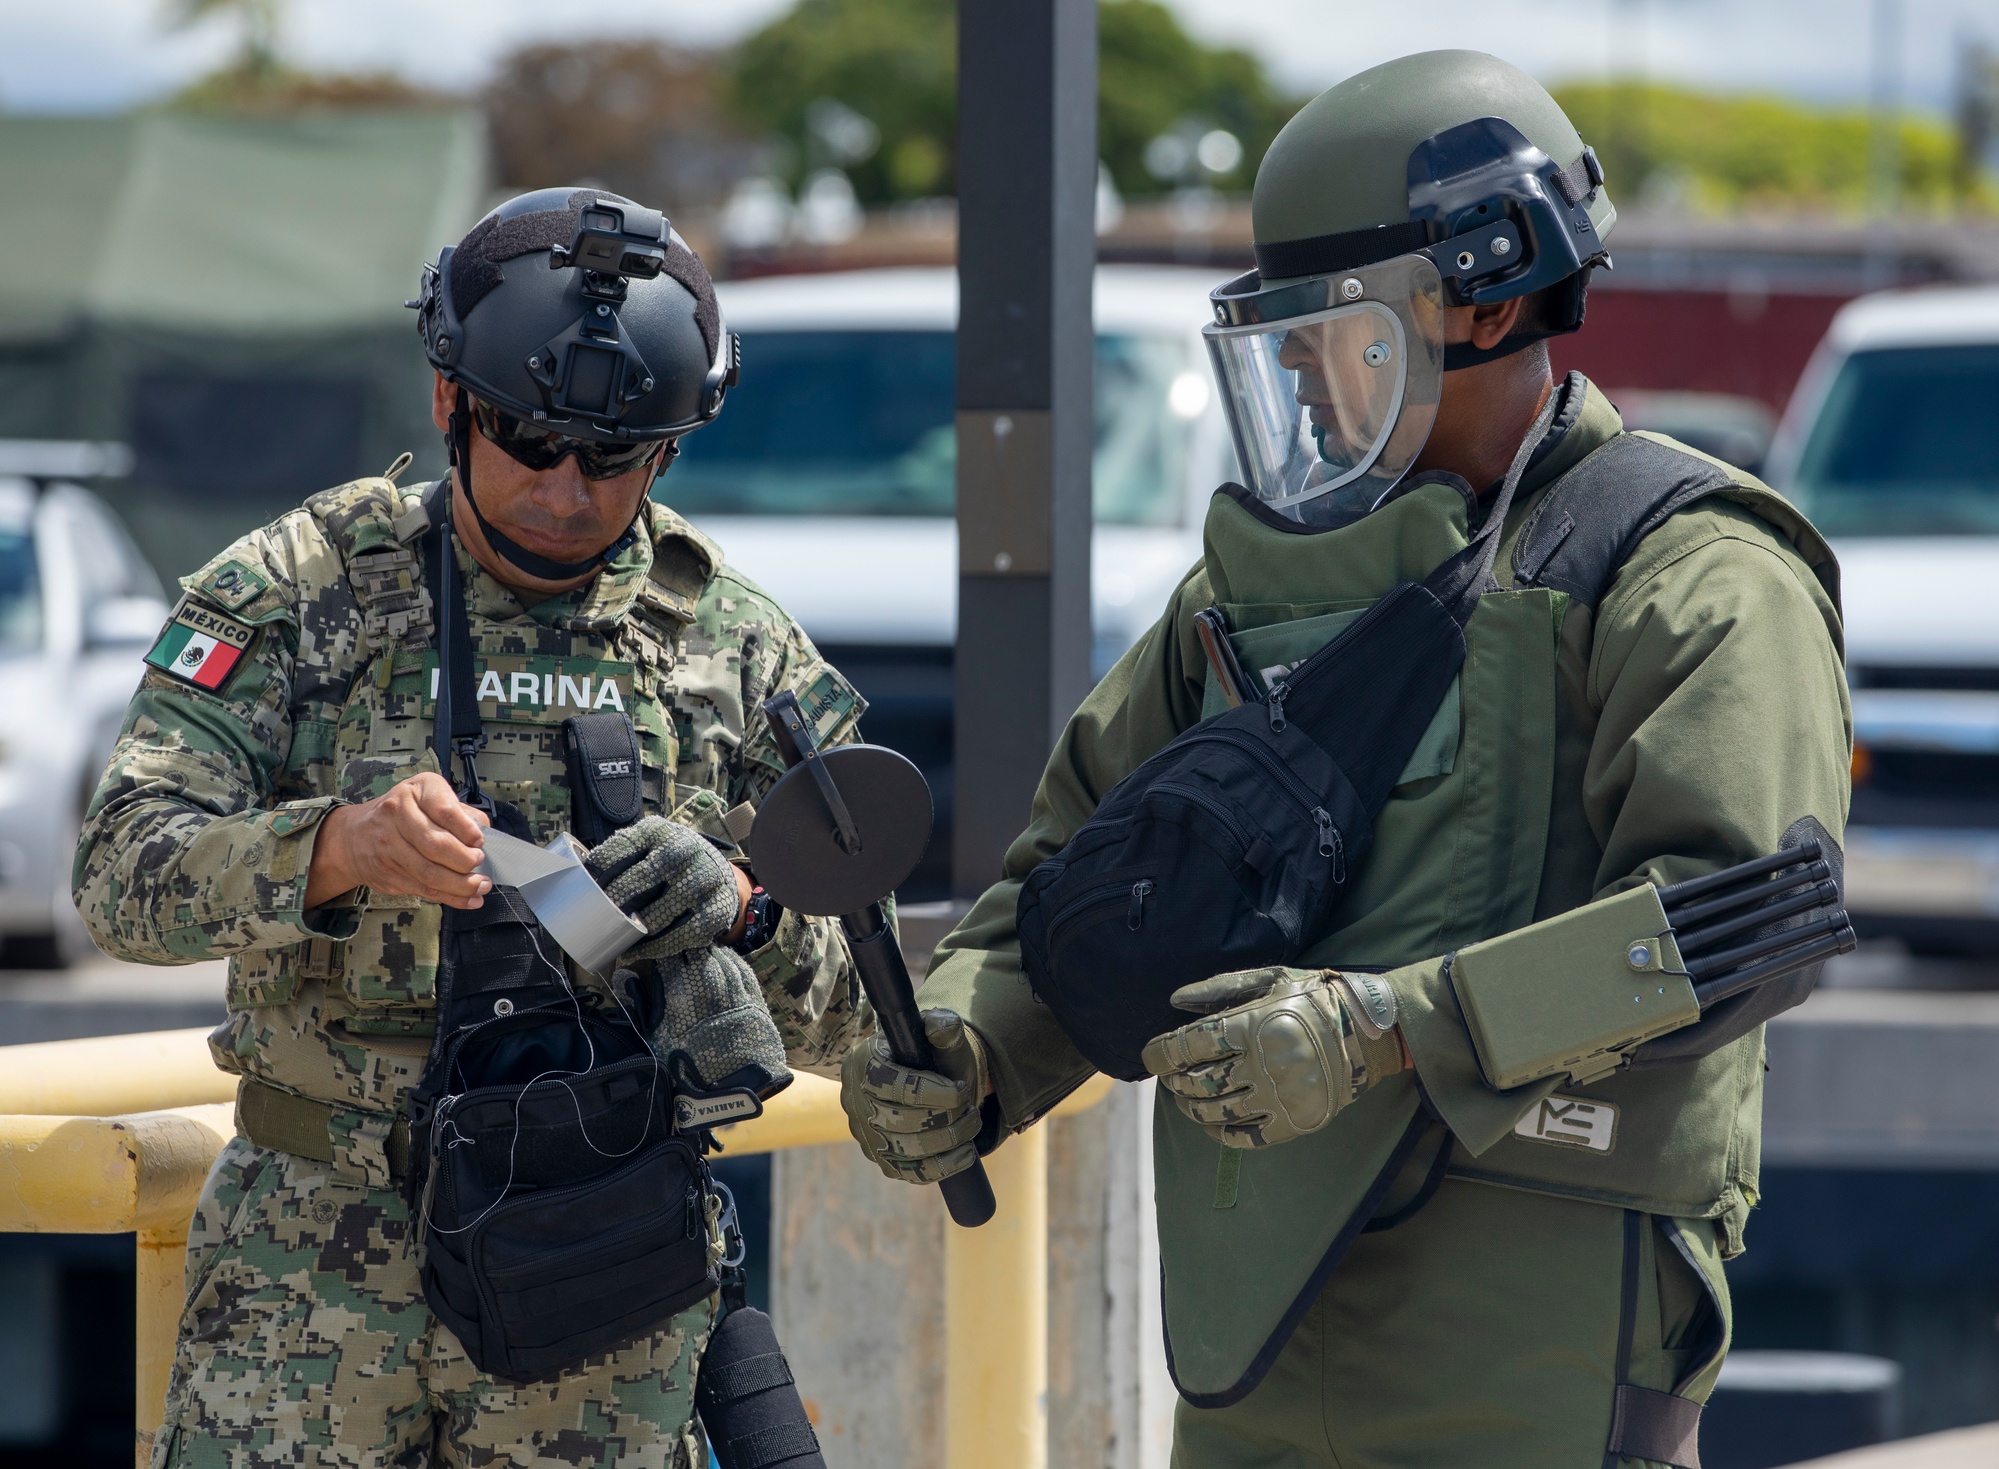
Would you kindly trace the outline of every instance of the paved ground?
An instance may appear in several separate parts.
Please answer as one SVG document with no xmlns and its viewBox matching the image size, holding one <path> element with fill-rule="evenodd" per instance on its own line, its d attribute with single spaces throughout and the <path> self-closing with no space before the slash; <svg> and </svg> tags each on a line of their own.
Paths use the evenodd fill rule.
<svg viewBox="0 0 1999 1469">
<path fill-rule="evenodd" d="M 1848 1452 L 1795 1465 L 1790 1469 L 1990 1469 L 1999 1462 L 1999 1423 L 1955 1430 Z"/>
<path fill-rule="evenodd" d="M 178 967 L 156 967 L 128 964 L 101 956 L 67 971 L 0 970 L 0 1045 L 210 1025 L 222 1020 L 226 964 L 218 961 Z"/>
</svg>

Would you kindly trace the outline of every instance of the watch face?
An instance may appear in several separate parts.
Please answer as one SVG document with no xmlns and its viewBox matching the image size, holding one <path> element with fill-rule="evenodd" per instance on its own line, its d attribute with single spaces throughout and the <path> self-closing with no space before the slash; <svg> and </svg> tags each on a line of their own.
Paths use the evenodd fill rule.
<svg viewBox="0 0 1999 1469">
<path fill-rule="evenodd" d="M 752 952 L 768 943 L 773 935 L 777 920 L 782 910 L 777 907 L 766 892 L 759 888 L 754 891 L 747 906 L 748 917 L 743 934 L 737 946 L 744 953 Z"/>
</svg>

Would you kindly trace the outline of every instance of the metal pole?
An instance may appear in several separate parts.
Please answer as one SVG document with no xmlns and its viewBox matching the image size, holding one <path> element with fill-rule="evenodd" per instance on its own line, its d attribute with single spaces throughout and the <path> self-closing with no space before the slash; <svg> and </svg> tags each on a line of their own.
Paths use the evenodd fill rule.
<svg viewBox="0 0 1999 1469">
<path fill-rule="evenodd" d="M 1039 1126 L 1011 1139 L 986 1160 L 1000 1207 L 991 1221 L 976 1230 L 950 1229 L 945 1239 L 945 1469 L 1048 1469 L 1047 1414 L 1048 1257 L 1047 1126 Z"/>
<path fill-rule="evenodd" d="M 1096 182 L 1096 0 L 958 0 L 958 263 L 960 302 L 956 347 L 959 591 L 954 681 L 953 888 L 960 897 L 975 897 L 1001 876 L 1002 855 L 1027 822 L 1033 794 L 1053 741 L 1089 688 L 1094 225 Z M 1046 1130 L 1037 1129 L 1009 1141 L 987 1160 L 999 1210 L 990 1224 L 946 1237 L 946 1469 L 1045 1469 L 1047 1462 Z"/>
<path fill-rule="evenodd" d="M 975 897 L 1000 876 L 1003 852 L 1026 825 L 1033 793 L 1054 738 L 1090 687 L 1090 483 L 1093 424 L 1091 301 L 1095 248 L 1097 42 L 1095 0 L 959 0 L 957 438 L 959 581 L 955 682 L 953 886 L 959 897 Z"/>
</svg>

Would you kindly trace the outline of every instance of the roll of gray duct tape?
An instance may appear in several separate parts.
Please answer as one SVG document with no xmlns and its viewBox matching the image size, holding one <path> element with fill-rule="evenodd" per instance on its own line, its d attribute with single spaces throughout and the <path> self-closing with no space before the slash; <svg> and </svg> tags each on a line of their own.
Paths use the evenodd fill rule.
<svg viewBox="0 0 1999 1469">
<path fill-rule="evenodd" d="M 484 859 L 478 869 L 499 885 L 514 887 L 560 947 L 582 968 L 593 973 L 605 973 L 617 958 L 646 934 L 644 926 L 620 910 L 582 867 L 583 850 L 570 835 L 562 832 L 541 848 L 491 829 L 485 835 Z"/>
</svg>

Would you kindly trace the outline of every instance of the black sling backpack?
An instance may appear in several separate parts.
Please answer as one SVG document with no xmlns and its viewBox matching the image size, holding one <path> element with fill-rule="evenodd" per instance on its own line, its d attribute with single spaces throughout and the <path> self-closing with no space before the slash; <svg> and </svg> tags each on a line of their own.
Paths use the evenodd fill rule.
<svg viewBox="0 0 1999 1469">
<path fill-rule="evenodd" d="M 1492 581 L 1490 571 L 1513 493 L 1563 394 L 1557 393 L 1531 431 L 1469 544 L 1421 582 L 1403 582 L 1271 689 L 1267 702 L 1246 702 L 1183 732 L 1117 784 L 1061 851 L 1030 871 L 1017 904 L 1023 966 L 1033 989 L 1086 1059 L 1114 1078 L 1141 1080 L 1143 1046 L 1192 1018 L 1169 1003 L 1175 989 L 1221 973 L 1291 962 L 1327 932 L 1332 912 L 1371 850 L 1375 820 L 1465 658 L 1464 628 Z M 1733 484 L 1718 467 L 1660 443 L 1624 434 L 1598 448 L 1548 495 L 1520 536 L 1514 565 L 1521 581 L 1552 586 L 1591 606 L 1637 541 L 1680 508 Z"/>
<path fill-rule="evenodd" d="M 722 1276 L 711 1244 L 709 1172 L 697 1140 L 674 1131 L 671 1082 L 647 1039 L 659 1018 L 661 998 L 635 989 L 614 1002 L 570 984 L 561 951 L 514 888 L 501 886 L 475 910 L 444 909 L 436 990 L 436 1033 L 422 1075 L 409 1100 L 412 1164 L 406 1187 L 422 1235 L 421 1277 L 428 1303 L 481 1371 L 513 1381 L 541 1380 L 647 1333 L 714 1292 Z M 438 761 L 449 780 L 455 755 L 465 771 L 460 796 L 486 809 L 495 826 L 525 840 L 531 835 L 519 810 L 481 794 L 473 760 L 483 740 L 472 672 L 472 649 L 444 499 L 433 498 L 428 556 L 441 670 L 436 715 Z M 565 731 L 572 771 L 593 775 L 597 763 L 612 767 L 587 793 L 574 793 L 583 830 L 606 834 L 641 814 L 639 786 L 633 737 L 598 721 Z"/>
</svg>

